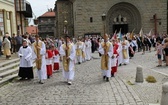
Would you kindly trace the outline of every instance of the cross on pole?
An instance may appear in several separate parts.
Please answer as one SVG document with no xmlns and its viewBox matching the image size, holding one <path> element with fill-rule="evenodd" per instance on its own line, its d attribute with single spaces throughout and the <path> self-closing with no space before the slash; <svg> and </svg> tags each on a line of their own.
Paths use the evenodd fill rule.
<svg viewBox="0 0 168 105">
<path fill-rule="evenodd" d="M 162 19 L 157 19 L 157 15 L 155 13 L 153 16 L 153 19 L 149 19 L 153 21 L 154 21 L 154 26 L 155 30 L 154 31 L 156 36 L 157 34 L 157 22 Z"/>
<path fill-rule="evenodd" d="M 62 13 L 65 19 L 66 19 L 66 17 L 68 13 L 67 11 L 63 11 Z"/>
</svg>

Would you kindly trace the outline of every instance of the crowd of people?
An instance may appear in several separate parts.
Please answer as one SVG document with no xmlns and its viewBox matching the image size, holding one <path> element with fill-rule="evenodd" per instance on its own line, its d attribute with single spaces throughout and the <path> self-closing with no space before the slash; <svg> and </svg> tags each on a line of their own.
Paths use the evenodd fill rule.
<svg viewBox="0 0 168 105">
<path fill-rule="evenodd" d="M 161 67 L 164 61 L 166 62 L 166 66 L 168 66 L 168 39 L 167 35 L 162 35 L 155 37 L 156 36 L 144 35 L 142 36 L 138 34 L 133 36 L 129 33 L 121 37 L 114 34 L 112 37 L 106 34 L 102 37 L 84 37 L 72 38 L 68 36 L 58 39 L 53 39 L 48 37 L 44 39 L 37 36 L 33 37 L 27 34 L 22 36 L 13 34 L 11 38 L 7 32 L 2 42 L 0 40 L 0 47 L 4 46 L 3 47 L 3 52 L 7 59 L 10 59 L 12 53 L 17 53 L 20 58 L 20 67 L 18 75 L 23 80 L 27 79 L 29 80 L 34 78 L 33 69 L 34 62 L 36 64 L 38 79 L 39 77 L 39 84 L 43 84 L 45 79 L 51 78 L 54 73 L 60 70 L 60 62 L 62 62 L 62 70 L 63 76 L 67 81 L 67 85 L 71 85 L 75 75 L 74 67 L 75 69 L 75 64 L 81 64 L 87 61 L 93 60 L 91 54 L 98 50 L 98 53 L 101 58 L 101 67 L 103 79 L 108 82 L 110 77 L 114 77 L 116 74 L 118 66 L 126 65 L 129 64 L 129 60 L 134 56 L 136 52 L 142 52 L 142 56 L 147 51 L 151 52 L 151 48 L 154 47 L 155 49 L 158 60 L 158 64 L 157 67 Z"/>
</svg>

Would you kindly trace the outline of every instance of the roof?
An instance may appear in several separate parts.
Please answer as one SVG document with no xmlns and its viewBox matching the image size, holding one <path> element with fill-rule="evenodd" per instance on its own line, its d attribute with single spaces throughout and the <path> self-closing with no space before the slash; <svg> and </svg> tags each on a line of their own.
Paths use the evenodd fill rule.
<svg viewBox="0 0 168 105">
<path fill-rule="evenodd" d="M 47 11 L 47 12 L 40 16 L 38 17 L 55 17 L 55 12 L 53 11 Z"/>
<path fill-rule="evenodd" d="M 31 34 L 35 34 L 38 33 L 38 29 L 37 26 L 35 26 L 31 25 L 31 26 L 26 27 L 26 32 L 30 34 L 31 32 Z M 37 29 L 37 33 L 36 31 Z"/>
</svg>

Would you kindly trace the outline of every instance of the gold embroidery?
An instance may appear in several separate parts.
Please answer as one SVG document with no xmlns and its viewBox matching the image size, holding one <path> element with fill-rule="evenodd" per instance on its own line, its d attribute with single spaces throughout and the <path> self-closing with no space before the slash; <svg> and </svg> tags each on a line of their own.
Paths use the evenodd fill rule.
<svg viewBox="0 0 168 105">
<path fill-rule="evenodd" d="M 66 72 L 70 71 L 69 70 L 69 68 L 70 58 L 69 60 L 65 59 L 67 58 L 66 55 L 64 56 L 63 57 L 63 67 Z M 70 53 L 72 48 L 72 44 L 69 44 L 68 46 L 69 48 L 67 52 L 68 54 L 67 55 L 70 56 Z M 66 50 L 66 45 L 64 43 L 63 47 L 64 51 L 66 51 L 65 48 Z"/>
<path fill-rule="evenodd" d="M 35 60 L 36 62 L 36 66 L 38 70 L 41 70 L 42 60 L 41 56 L 42 57 L 40 54 L 40 50 L 37 49 L 37 47 L 43 48 L 42 47 L 42 42 L 35 42 L 33 46 L 34 46 L 34 50 L 36 55 L 38 56 L 36 57 L 41 59 L 37 59 Z"/>
<path fill-rule="evenodd" d="M 101 58 L 101 69 L 104 70 L 108 70 L 108 62 L 109 56 L 104 54 L 103 54 Z M 108 42 L 105 44 L 104 42 L 102 43 L 101 44 L 104 49 L 104 52 L 108 52 L 110 47 L 110 42 Z"/>
</svg>

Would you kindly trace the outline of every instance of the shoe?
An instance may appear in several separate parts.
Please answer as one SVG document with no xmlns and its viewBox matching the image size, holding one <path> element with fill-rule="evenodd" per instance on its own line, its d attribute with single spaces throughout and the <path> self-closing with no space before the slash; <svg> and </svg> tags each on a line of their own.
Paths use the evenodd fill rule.
<svg viewBox="0 0 168 105">
<path fill-rule="evenodd" d="M 50 76 L 47 76 L 48 79 L 50 79 Z"/>
<path fill-rule="evenodd" d="M 25 80 L 25 78 L 21 78 L 19 79 L 20 81 Z"/>
<path fill-rule="evenodd" d="M 111 74 L 111 77 L 114 77 L 114 74 Z"/>
<path fill-rule="evenodd" d="M 79 61 L 78 64 L 81 64 Z"/>
<path fill-rule="evenodd" d="M 73 83 L 70 81 L 68 81 L 68 85 L 71 85 Z"/>
<path fill-rule="evenodd" d="M 106 78 L 106 82 L 109 82 L 109 78 L 107 76 Z"/>
<path fill-rule="evenodd" d="M 103 76 L 103 80 L 107 79 L 106 78 L 106 76 Z"/>
<path fill-rule="evenodd" d="M 39 84 L 43 84 L 45 83 L 41 80 L 40 79 Z"/>
<path fill-rule="evenodd" d="M 118 65 L 121 66 L 121 64 Z"/>
<path fill-rule="evenodd" d="M 161 67 L 163 65 L 158 65 L 155 67 Z"/>
</svg>

